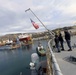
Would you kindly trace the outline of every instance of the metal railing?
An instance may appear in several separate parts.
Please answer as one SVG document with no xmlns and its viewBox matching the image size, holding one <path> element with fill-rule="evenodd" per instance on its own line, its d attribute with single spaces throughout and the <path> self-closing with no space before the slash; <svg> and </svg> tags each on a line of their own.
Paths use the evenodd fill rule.
<svg viewBox="0 0 76 75">
<path fill-rule="evenodd" d="M 50 50 L 50 57 L 53 58 L 49 60 L 52 62 L 52 67 L 53 75 L 63 75 L 61 71 L 57 62 L 54 54 L 52 50 L 51 44 L 53 41 L 53 39 L 52 39 L 48 42 L 48 46 Z"/>
</svg>

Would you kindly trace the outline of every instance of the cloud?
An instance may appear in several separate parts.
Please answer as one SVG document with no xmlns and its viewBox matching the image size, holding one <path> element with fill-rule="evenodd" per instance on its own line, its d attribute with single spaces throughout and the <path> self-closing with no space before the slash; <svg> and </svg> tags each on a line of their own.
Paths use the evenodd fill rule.
<svg viewBox="0 0 76 75">
<path fill-rule="evenodd" d="M 9 33 L 22 32 L 33 32 L 40 31 L 44 31 L 45 29 L 41 23 L 39 21 L 32 13 L 31 11 L 25 12 L 26 9 L 31 8 L 31 9 L 37 16 L 40 20 L 47 28 L 51 30 L 55 28 L 60 27 L 72 25 L 76 22 L 76 0 L 50 0 L 52 1 L 48 0 L 44 1 L 45 0 L 37 0 L 39 1 L 35 0 L 0 0 L 0 33 L 3 34 Z M 39 23 L 40 28 L 38 30 L 34 29 L 34 28 L 31 23 L 30 20 L 30 18 L 34 20 L 38 25 Z"/>
</svg>

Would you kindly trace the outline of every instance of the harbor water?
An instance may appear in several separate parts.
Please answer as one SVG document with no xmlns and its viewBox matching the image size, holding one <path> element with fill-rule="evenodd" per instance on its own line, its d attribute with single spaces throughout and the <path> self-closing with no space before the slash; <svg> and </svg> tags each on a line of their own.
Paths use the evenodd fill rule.
<svg viewBox="0 0 76 75">
<path fill-rule="evenodd" d="M 0 75 L 20 75 L 21 72 L 21 75 L 31 75 L 31 72 L 29 64 L 30 64 L 31 60 L 31 54 L 36 52 L 36 48 L 38 45 L 38 41 L 34 41 L 32 45 L 29 46 L 31 47 L 20 48 L 13 50 L 0 50 Z M 47 41 L 46 40 L 42 40 L 40 41 L 44 47 L 45 49 L 47 46 Z"/>
</svg>

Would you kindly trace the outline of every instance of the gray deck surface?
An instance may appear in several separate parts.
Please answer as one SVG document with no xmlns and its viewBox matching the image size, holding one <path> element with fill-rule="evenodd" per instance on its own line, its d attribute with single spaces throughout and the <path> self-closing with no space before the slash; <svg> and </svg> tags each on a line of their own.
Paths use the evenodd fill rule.
<svg viewBox="0 0 76 75">
<path fill-rule="evenodd" d="M 72 56 L 76 57 L 76 47 L 74 46 L 74 42 L 76 45 L 76 36 L 72 36 L 74 37 L 71 37 L 71 45 L 75 47 L 73 48 L 72 46 L 72 51 L 67 51 L 68 49 L 68 47 L 66 43 L 64 43 L 64 45 L 65 51 L 61 51 L 60 53 L 56 52 L 56 48 L 54 53 L 56 58 L 56 59 L 58 63 L 63 75 L 76 75 L 76 62 L 72 61 L 68 58 L 70 58 L 70 56 Z"/>
</svg>

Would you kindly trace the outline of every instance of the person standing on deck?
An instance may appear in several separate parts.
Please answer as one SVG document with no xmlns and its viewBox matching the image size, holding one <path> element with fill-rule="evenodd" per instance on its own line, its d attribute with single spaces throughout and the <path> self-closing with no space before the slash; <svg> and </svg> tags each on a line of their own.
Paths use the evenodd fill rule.
<svg viewBox="0 0 76 75">
<path fill-rule="evenodd" d="M 72 51 L 71 44 L 71 36 L 69 32 L 67 31 L 69 30 L 64 30 L 65 35 L 65 39 L 69 48 L 68 52 L 69 51 Z"/>
<path fill-rule="evenodd" d="M 63 46 L 64 41 L 61 33 L 59 31 L 59 41 L 61 45 L 61 46 L 62 49 L 60 50 L 64 51 L 64 44 Z"/>
<path fill-rule="evenodd" d="M 56 34 L 54 39 L 56 48 L 57 48 L 58 52 L 60 52 L 59 41 L 58 35 Z"/>
</svg>

